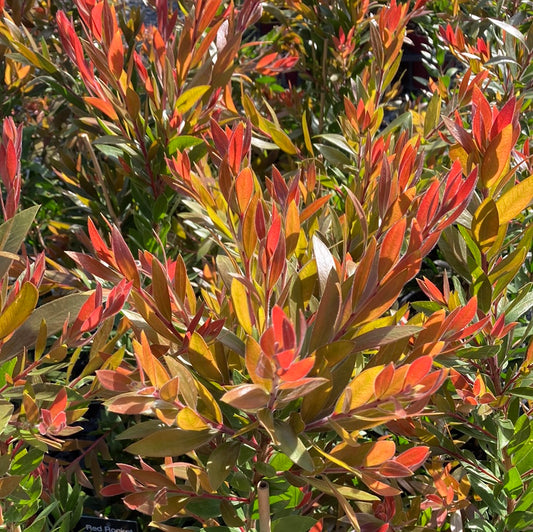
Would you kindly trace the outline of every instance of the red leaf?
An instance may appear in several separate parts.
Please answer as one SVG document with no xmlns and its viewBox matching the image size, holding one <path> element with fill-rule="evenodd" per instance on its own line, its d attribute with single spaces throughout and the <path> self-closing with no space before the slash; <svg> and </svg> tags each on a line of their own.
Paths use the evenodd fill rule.
<svg viewBox="0 0 533 532">
<path fill-rule="evenodd" d="M 407 450 L 402 453 L 395 458 L 396 462 L 399 462 L 413 471 L 419 468 L 426 460 L 430 452 L 429 447 L 423 446 L 418 446 Z"/>
<path fill-rule="evenodd" d="M 381 245 L 379 263 L 379 277 L 381 278 L 391 269 L 398 259 L 403 244 L 407 223 L 406 219 L 402 217 L 399 221 L 394 224 L 386 233 Z"/>
<path fill-rule="evenodd" d="M 280 240 L 281 232 L 281 219 L 277 211 L 274 206 L 272 217 L 272 222 L 267 235 L 266 248 L 267 253 L 269 258 L 273 256 L 278 246 Z"/>
<path fill-rule="evenodd" d="M 311 532 L 322 532 L 323 530 L 323 519 L 319 519 L 321 520 L 319 521 L 313 525 L 313 527 L 308 531 Z"/>
<path fill-rule="evenodd" d="M 410 366 L 405 379 L 404 387 L 410 386 L 414 386 L 420 383 L 421 379 L 427 375 L 431 369 L 433 362 L 433 358 L 428 355 L 427 356 L 423 356 L 415 360 Z"/>
<path fill-rule="evenodd" d="M 273 186 L 275 198 L 281 205 L 285 207 L 287 199 L 289 190 L 281 174 L 277 168 L 273 166 L 272 171 L 272 176 Z"/>
<path fill-rule="evenodd" d="M 445 116 L 442 116 L 442 120 L 448 129 L 450 133 L 459 144 L 464 148 L 467 153 L 472 153 L 476 151 L 476 147 L 471 137 L 464 128 L 452 120 Z"/>
<path fill-rule="evenodd" d="M 112 497 L 123 494 L 125 492 L 123 488 L 122 488 L 120 484 L 112 484 L 107 486 L 106 486 L 100 490 L 100 494 L 104 497 Z"/>
<path fill-rule="evenodd" d="M 287 370 L 280 373 L 280 379 L 283 381 L 297 381 L 301 379 L 306 376 L 313 367 L 315 361 L 314 357 L 309 357 L 301 360 L 290 365 L 290 366 Z"/>
<path fill-rule="evenodd" d="M 491 139 L 497 136 L 505 127 L 513 122 L 514 114 L 515 116 L 516 100 L 514 96 L 508 100 L 502 108 L 495 119 L 490 132 L 490 137 Z"/>
<path fill-rule="evenodd" d="M 433 220 L 438 210 L 439 204 L 439 191 L 440 185 L 439 181 L 435 180 L 424 194 L 417 212 L 416 219 L 422 229 L 423 230 L 432 225 Z"/>
<path fill-rule="evenodd" d="M 139 273 L 131 252 L 125 242 L 122 236 L 116 227 L 112 227 L 112 248 L 116 263 L 118 268 L 125 277 L 130 281 L 132 281 L 135 287 L 140 287 L 140 282 Z"/>
<path fill-rule="evenodd" d="M 474 318 L 477 312 L 477 297 L 473 296 L 464 307 L 454 309 L 446 319 L 443 325 L 443 332 L 452 333 L 463 330 Z M 446 338 L 447 334 L 443 336 Z"/>
<path fill-rule="evenodd" d="M 243 158 L 244 156 L 243 152 L 244 136 L 244 126 L 242 122 L 237 125 L 230 139 L 228 149 L 228 161 L 229 165 L 235 174 L 238 172 Z"/>
<path fill-rule="evenodd" d="M 377 399 L 385 395 L 392 381 L 395 372 L 393 364 L 388 364 L 378 375 L 374 383 L 374 392 Z"/>
<path fill-rule="evenodd" d="M 61 388 L 52 404 L 48 410 L 53 418 L 60 414 L 64 412 L 67 405 L 67 393 L 65 388 Z"/>
<path fill-rule="evenodd" d="M 95 225 L 90 217 L 88 220 L 88 230 L 90 239 L 94 249 L 98 257 L 102 260 L 113 266 L 116 266 L 116 263 L 110 249 L 109 249 L 97 230 Z"/>
</svg>

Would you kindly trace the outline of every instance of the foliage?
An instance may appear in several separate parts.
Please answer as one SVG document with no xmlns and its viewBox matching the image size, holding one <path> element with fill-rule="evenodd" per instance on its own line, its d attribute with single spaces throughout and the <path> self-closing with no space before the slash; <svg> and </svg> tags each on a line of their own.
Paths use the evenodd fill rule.
<svg viewBox="0 0 533 532">
<path fill-rule="evenodd" d="M 125 12 L 109 1 L 78 0 L 72 5 L 21 6 L 14 1 L 1 2 L 0 37 L 5 90 L 1 108 L 25 122 L 38 147 L 22 152 L 22 128 L 11 118 L 4 119 L 0 163 L 2 181 L 0 359 L 0 494 L 3 525 L 38 530 L 71 530 L 83 512 L 93 507 L 111 517 L 132 516 L 159 530 L 254 530 L 267 528 L 260 490 L 269 487 L 268 509 L 273 530 L 439 531 L 451 530 L 515 531 L 533 529 L 532 440 L 532 226 L 533 174 L 529 144 L 533 41 L 528 4 L 508 3 L 503 16 L 495 3 L 443 2 L 294 1 L 283 3 L 201 1 L 170 7 L 163 0 L 155 2 L 156 25 L 143 24 L 140 11 Z M 417 95 L 402 94 L 403 45 L 416 35 L 421 40 L 429 77 Z M 45 214 L 19 206 L 30 184 L 38 184 L 38 200 L 57 195 Z M 64 208 L 70 200 L 81 209 L 73 216 Z M 37 215 L 39 224 L 29 241 L 27 235 Z M 65 230 L 77 236 L 77 243 L 62 238 Z M 61 111 L 60 124 L 48 114 Z"/>
</svg>

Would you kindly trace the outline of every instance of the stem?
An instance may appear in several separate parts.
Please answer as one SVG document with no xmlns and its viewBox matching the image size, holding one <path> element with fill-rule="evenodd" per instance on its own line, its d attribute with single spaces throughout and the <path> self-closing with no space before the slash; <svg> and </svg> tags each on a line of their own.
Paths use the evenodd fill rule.
<svg viewBox="0 0 533 532">
<path fill-rule="evenodd" d="M 269 486 L 268 481 L 262 480 L 258 483 L 257 488 L 258 504 L 259 516 L 260 532 L 270 532 L 271 530 L 270 514 L 269 491 Z"/>
<path fill-rule="evenodd" d="M 97 181 L 102 191 L 107 209 L 114 223 L 118 227 L 120 227 L 120 221 L 117 216 L 113 208 L 112 203 L 107 190 L 106 186 L 104 182 L 104 177 L 101 168 L 99 164 L 88 136 L 86 133 L 82 133 L 80 137 L 85 145 L 90 158 L 93 164 Z"/>
</svg>

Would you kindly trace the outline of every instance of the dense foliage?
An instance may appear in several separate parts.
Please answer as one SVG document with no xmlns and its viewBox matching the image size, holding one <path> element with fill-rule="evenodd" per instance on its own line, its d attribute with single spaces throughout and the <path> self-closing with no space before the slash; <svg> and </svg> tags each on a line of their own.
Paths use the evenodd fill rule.
<svg viewBox="0 0 533 532">
<path fill-rule="evenodd" d="M 533 259 L 533 164 L 530 153 L 531 105 L 533 98 L 533 9 L 529 2 L 465 1 L 272 0 L 152 2 L 149 12 L 109 0 L 0 1 L 1 223 L 0 235 L 0 528 L 30 532 L 75 530 L 81 514 L 137 520 L 142 529 L 254 531 L 533 531 Z"/>
</svg>

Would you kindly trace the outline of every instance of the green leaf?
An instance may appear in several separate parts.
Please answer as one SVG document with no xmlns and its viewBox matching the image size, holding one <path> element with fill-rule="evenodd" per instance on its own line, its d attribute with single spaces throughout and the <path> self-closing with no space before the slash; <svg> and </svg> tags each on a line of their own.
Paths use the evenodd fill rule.
<svg viewBox="0 0 533 532">
<path fill-rule="evenodd" d="M 533 400 L 533 387 L 518 387 L 511 390 L 510 391 L 511 395 L 525 399 L 532 400 Z"/>
<path fill-rule="evenodd" d="M 288 456 L 291 460 L 302 468 L 307 471 L 313 471 L 315 468 L 313 461 L 302 441 L 299 439 L 290 425 L 279 420 L 275 420 L 274 427 L 275 435 L 278 441 L 280 450 Z"/>
<path fill-rule="evenodd" d="M 14 217 L 0 225 L 0 250 L 10 253 L 18 253 L 23 242 L 36 216 L 39 206 L 35 206 L 17 213 Z M 0 279 L 7 272 L 13 260 L 6 257 L 0 257 Z"/>
<path fill-rule="evenodd" d="M 115 439 L 119 440 L 134 439 L 138 439 L 159 431 L 165 428 L 166 426 L 164 423 L 158 420 L 149 420 L 144 422 L 136 423 L 126 429 L 126 430 L 115 436 Z"/>
<path fill-rule="evenodd" d="M 188 135 L 180 135 L 182 136 L 175 137 L 168 143 L 167 150 L 169 155 L 173 155 L 178 151 L 182 151 L 188 148 L 204 144 L 204 141 L 200 138 Z"/>
<path fill-rule="evenodd" d="M 315 145 L 318 150 L 324 157 L 328 162 L 335 166 L 348 166 L 352 164 L 352 160 L 339 150 L 324 144 L 317 143 Z"/>
<path fill-rule="evenodd" d="M 292 515 L 273 520 L 271 530 L 273 532 L 308 532 L 312 526 L 316 523 L 315 519 L 307 516 L 299 515 Z"/>
<path fill-rule="evenodd" d="M 17 359 L 12 359 L 7 361 L 0 365 L 0 388 L 6 384 L 6 376 L 13 377 L 13 372 L 17 363 Z"/>
<path fill-rule="evenodd" d="M 52 335 L 61 330 L 66 320 L 74 321 L 82 306 L 90 295 L 85 293 L 83 294 L 73 294 L 65 296 L 45 304 L 37 308 L 30 316 L 13 334 L 3 347 L 0 353 L 0 361 L 7 360 L 19 354 L 26 348 L 32 347 L 36 342 L 40 329 L 42 320 L 46 321 L 48 334 Z"/>
<path fill-rule="evenodd" d="M 507 33 L 513 36 L 525 45 L 526 45 L 526 40 L 524 35 L 515 27 L 510 24 L 500 20 L 492 18 L 487 19 L 494 24 Z"/>
<path fill-rule="evenodd" d="M 503 487 L 504 491 L 512 498 L 515 499 L 522 493 L 523 487 L 523 483 L 519 472 L 516 467 L 511 467 L 506 473 L 503 482 L 504 482 Z"/>
<path fill-rule="evenodd" d="M 232 471 L 239 455 L 240 447 L 240 443 L 230 442 L 225 442 L 219 444 L 211 454 L 207 462 L 207 471 L 211 487 L 216 491 Z"/>
<path fill-rule="evenodd" d="M 468 347 L 457 350 L 457 358 L 474 359 L 484 359 L 492 357 L 499 352 L 500 346 L 490 346 L 486 346 L 474 347 Z"/>
<path fill-rule="evenodd" d="M 515 511 L 508 515 L 505 522 L 506 526 L 505 530 L 511 532 L 521 532 L 527 530 L 531 530 L 531 526 L 533 525 L 533 512 L 529 511 Z"/>
<path fill-rule="evenodd" d="M 401 339 L 408 338 L 419 332 L 423 328 L 416 326 L 389 326 L 387 327 L 379 327 L 362 334 L 353 338 L 353 351 L 364 351 L 368 349 L 380 347 L 380 346 L 395 342 Z"/>
<path fill-rule="evenodd" d="M 14 410 L 14 406 L 10 402 L 0 398 L 0 436 L 4 430 L 7 426 Z"/>
<path fill-rule="evenodd" d="M 427 137 L 432 130 L 435 129 L 439 122 L 440 117 L 441 105 L 441 98 L 437 91 L 435 92 L 432 97 L 428 105 L 424 122 L 424 136 Z"/>
<path fill-rule="evenodd" d="M 192 431 L 186 431 L 175 428 L 168 428 L 153 433 L 139 441 L 132 444 L 126 448 L 126 452 L 143 457 L 165 457 L 170 456 L 177 457 L 196 449 L 204 445 L 214 438 L 214 434 L 208 430 Z"/>
<path fill-rule="evenodd" d="M 188 511 L 205 519 L 216 517 L 220 516 L 220 501 L 216 499 L 210 499 L 199 497 L 193 497 L 187 503 L 186 507 Z"/>
<path fill-rule="evenodd" d="M 184 114 L 192 108 L 204 95 L 211 87 L 208 85 L 198 85 L 200 86 L 193 87 L 183 92 L 178 98 L 176 102 L 176 109 L 179 113 Z"/>
</svg>

